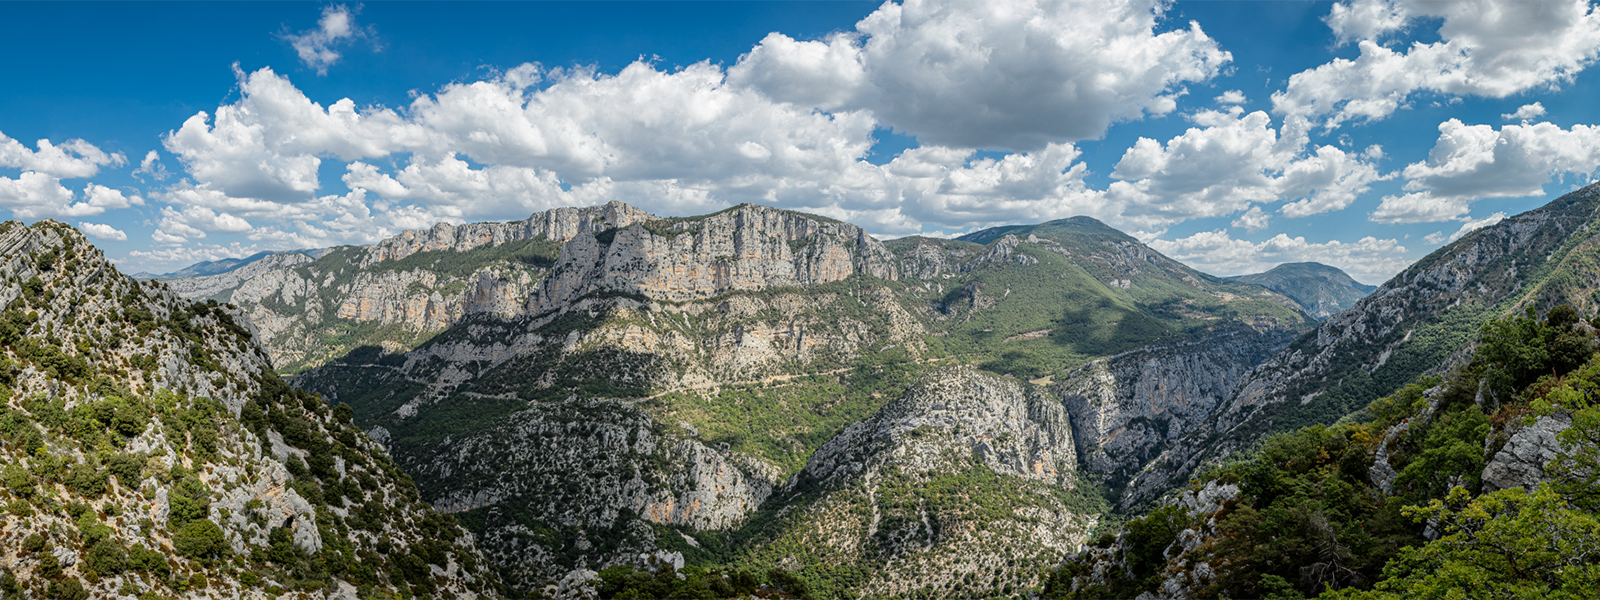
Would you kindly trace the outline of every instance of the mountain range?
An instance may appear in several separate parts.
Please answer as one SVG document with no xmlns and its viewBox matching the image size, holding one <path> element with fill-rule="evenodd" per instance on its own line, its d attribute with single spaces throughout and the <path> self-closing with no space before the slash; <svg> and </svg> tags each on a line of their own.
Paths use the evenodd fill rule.
<svg viewBox="0 0 1600 600">
<path fill-rule="evenodd" d="M 277 254 L 192 269 L 194 276 L 142 282 L 121 276 L 68 226 L 7 224 L 1 246 L 19 339 L 8 353 L 19 366 L 9 416 L 85 466 L 113 473 L 118 455 L 145 457 L 149 495 L 115 477 L 110 496 L 83 496 L 69 465 L 37 469 L 27 441 L 5 446 L 48 494 L 9 493 L 24 531 L 79 531 L 46 536 L 49 547 L 91 552 L 93 522 L 112 523 L 114 544 L 191 557 L 170 575 L 44 568 L 41 551 L 6 558 L 23 586 L 79 585 L 96 590 L 291 590 L 574 597 L 604 589 L 629 569 L 695 566 L 736 579 L 749 572 L 766 590 L 815 597 L 1009 596 L 1040 587 L 1043 574 L 1125 519 L 1169 502 L 1194 475 L 1240 456 L 1273 434 L 1340 420 L 1422 376 L 1466 363 L 1480 325 L 1501 315 L 1563 304 L 1594 310 L 1593 237 L 1600 187 L 1593 186 L 1460 238 L 1374 290 L 1327 266 L 1301 262 L 1230 280 L 1198 272 L 1089 217 L 983 230 L 957 239 L 875 239 L 857 226 L 824 217 L 749 204 L 698 217 L 659 217 L 623 203 L 551 210 L 511 223 L 442 224 L 366 246 Z M 232 544 L 227 553 L 184 555 L 157 509 L 183 494 L 189 476 L 230 499 L 199 513 Z M 49 415 L 92 415 L 103 403 L 141 407 L 149 427 L 131 437 L 68 441 Z M 293 491 L 311 512 L 258 524 L 250 500 L 270 501 Z M 298 550 L 274 559 L 277 530 L 286 530 Z M 194 417 L 217 428 L 215 442 L 193 437 Z M 52 303 L 49 294 L 95 301 Z"/>
</svg>

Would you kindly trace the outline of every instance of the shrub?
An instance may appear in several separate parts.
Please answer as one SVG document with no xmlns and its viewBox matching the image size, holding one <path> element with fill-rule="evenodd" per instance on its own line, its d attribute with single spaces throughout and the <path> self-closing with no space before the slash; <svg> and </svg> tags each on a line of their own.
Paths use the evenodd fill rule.
<svg viewBox="0 0 1600 600">
<path fill-rule="evenodd" d="M 180 526 L 191 520 L 204 518 L 209 512 L 210 502 L 210 491 L 192 474 L 174 467 L 173 475 L 178 481 L 173 492 L 169 494 L 169 512 L 171 521 L 174 526 Z"/>
<path fill-rule="evenodd" d="M 62 571 L 59 561 L 53 553 L 47 552 L 41 552 L 39 556 L 39 573 L 46 578 L 54 578 L 60 575 Z"/>
<path fill-rule="evenodd" d="M 57 600 L 87 600 L 89 597 L 89 593 L 78 579 L 69 577 L 49 584 L 47 595 L 51 598 Z"/>
<path fill-rule="evenodd" d="M 810 588 L 805 581 L 800 579 L 794 574 L 782 569 L 775 568 L 770 570 L 767 575 L 770 583 L 797 597 L 804 599 L 811 598 Z"/>
<path fill-rule="evenodd" d="M 127 569 L 129 565 L 127 553 L 122 546 L 110 538 L 106 537 L 96 542 L 90 549 L 85 558 L 87 568 L 103 576 L 117 574 Z"/>
<path fill-rule="evenodd" d="M 214 558 L 227 554 L 229 548 L 222 530 L 214 523 L 208 519 L 196 519 L 185 524 L 173 537 L 174 548 L 181 554 L 193 558 Z"/>
<path fill-rule="evenodd" d="M 68 485 L 81 495 L 90 498 L 97 498 L 105 492 L 108 480 L 108 472 L 100 470 L 89 464 L 85 463 L 74 466 L 69 472 L 67 479 Z"/>
<path fill-rule="evenodd" d="M 273 528 L 269 533 L 269 548 L 268 555 L 271 560 L 281 563 L 287 563 L 293 561 L 297 555 L 293 544 L 291 531 L 286 527 Z"/>
<path fill-rule="evenodd" d="M 171 572 L 171 567 L 163 553 L 148 548 L 142 545 L 136 545 L 129 551 L 129 563 L 131 568 L 139 571 L 156 574 L 163 578 Z"/>
<path fill-rule="evenodd" d="M 118 454 L 112 456 L 108 462 L 108 469 L 111 474 L 116 476 L 119 482 L 124 486 L 132 488 L 137 488 L 142 480 L 141 476 L 145 461 L 143 457 L 133 454 Z"/>
<path fill-rule="evenodd" d="M 18 598 L 22 597 L 22 587 L 13 573 L 9 570 L 5 570 L 0 576 L 0 596 L 11 598 Z"/>
<path fill-rule="evenodd" d="M 290 474 L 297 478 L 304 478 L 308 473 L 306 465 L 298 455 L 294 454 L 290 454 L 284 462 L 285 465 Z"/>
<path fill-rule="evenodd" d="M 32 507 L 28 502 L 18 499 L 7 502 L 6 511 L 14 515 L 25 519 L 32 516 L 34 512 Z"/>
<path fill-rule="evenodd" d="M 10 464 L 0 471 L 0 478 L 11 492 L 19 497 L 30 497 L 35 493 L 34 479 L 31 473 L 18 464 Z"/>
<path fill-rule="evenodd" d="M 218 439 L 217 432 L 214 426 L 204 426 L 196 427 L 191 433 L 192 442 L 197 454 L 201 458 L 213 457 L 216 456 L 218 447 Z"/>
</svg>

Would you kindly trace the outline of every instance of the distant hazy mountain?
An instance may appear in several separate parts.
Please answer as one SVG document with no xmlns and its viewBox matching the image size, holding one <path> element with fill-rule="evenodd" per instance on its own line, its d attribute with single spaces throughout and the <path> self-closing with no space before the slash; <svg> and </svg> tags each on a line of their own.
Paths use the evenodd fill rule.
<svg viewBox="0 0 1600 600">
<path fill-rule="evenodd" d="M 139 279 L 153 279 L 188 278 L 201 277 L 226 273 L 233 271 L 273 255 L 293 253 L 304 254 L 314 259 L 326 253 L 327 249 L 310 250 L 265 251 L 243 258 L 228 258 L 211 261 L 198 262 L 179 270 L 163 274 L 154 274 L 143 272 L 133 275 Z"/>
<path fill-rule="evenodd" d="M 1374 290 L 1376 286 L 1361 284 L 1338 268 L 1314 262 L 1281 264 L 1266 272 L 1241 276 L 1237 280 L 1262 286 L 1281 293 L 1295 301 L 1306 313 L 1320 320 L 1351 307 Z"/>
</svg>

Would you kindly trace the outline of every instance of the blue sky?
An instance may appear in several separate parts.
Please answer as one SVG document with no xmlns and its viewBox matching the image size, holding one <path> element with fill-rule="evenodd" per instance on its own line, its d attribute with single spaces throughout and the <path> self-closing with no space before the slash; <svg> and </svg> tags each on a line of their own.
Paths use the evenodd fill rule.
<svg viewBox="0 0 1600 600">
<path fill-rule="evenodd" d="M 366 243 L 431 223 L 517 219 L 550 207 L 624 200 L 661 215 L 699 214 L 749 200 L 858 222 L 879 236 L 951 235 L 1000 224 L 1092 215 L 1203 271 L 1230 276 L 1302 259 L 1330 263 L 1374 284 L 1468 230 L 1532 208 L 1593 179 L 1600 164 L 1595 60 L 1600 57 L 1600 12 L 1590 0 L 1431 2 L 1396 0 L 1321 2 L 998 1 L 908 0 L 904 2 L 258 3 L 2 4 L 7 23 L 28 23 L 1 40 L 0 82 L 0 215 L 28 221 L 51 217 L 81 227 L 128 271 L 166 271 L 196 261 L 280 249 Z"/>
</svg>

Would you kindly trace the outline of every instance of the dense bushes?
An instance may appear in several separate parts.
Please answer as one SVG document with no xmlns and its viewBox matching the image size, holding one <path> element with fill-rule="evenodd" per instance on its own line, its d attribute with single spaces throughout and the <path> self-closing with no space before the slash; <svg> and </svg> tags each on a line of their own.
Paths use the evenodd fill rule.
<svg viewBox="0 0 1600 600">
<path fill-rule="evenodd" d="M 193 558 L 216 558 L 227 554 L 230 550 L 221 528 L 209 519 L 197 519 L 185 523 L 173 536 L 173 546 L 180 554 Z"/>
<path fill-rule="evenodd" d="M 781 591 L 793 597 L 810 598 L 812 594 L 806 583 L 790 572 L 780 569 L 771 569 L 766 574 L 766 585 L 755 574 L 743 569 L 728 571 L 709 570 L 693 567 L 675 570 L 669 566 L 659 566 L 654 572 L 638 569 L 630 565 L 618 565 L 601 570 L 597 589 L 601 599 L 650 598 L 683 598 L 706 599 L 750 597 L 765 587 L 772 591 Z"/>
</svg>

